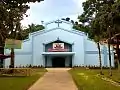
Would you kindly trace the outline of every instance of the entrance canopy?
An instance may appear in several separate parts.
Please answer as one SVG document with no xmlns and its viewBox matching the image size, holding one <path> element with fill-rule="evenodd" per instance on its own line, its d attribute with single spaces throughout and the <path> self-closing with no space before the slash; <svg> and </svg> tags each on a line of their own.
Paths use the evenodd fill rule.
<svg viewBox="0 0 120 90">
<path fill-rule="evenodd" d="M 70 56 L 75 54 L 75 52 L 44 52 L 41 54 L 47 56 L 52 55 L 50 56 L 62 55 L 63 56 L 70 55 Z"/>
</svg>

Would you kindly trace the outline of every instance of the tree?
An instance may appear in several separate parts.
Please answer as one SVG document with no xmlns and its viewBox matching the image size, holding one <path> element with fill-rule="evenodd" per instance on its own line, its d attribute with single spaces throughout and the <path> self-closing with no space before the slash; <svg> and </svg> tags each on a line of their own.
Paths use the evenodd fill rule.
<svg viewBox="0 0 120 90">
<path fill-rule="evenodd" d="M 101 33 L 100 29 L 100 25 L 97 23 L 97 19 L 95 22 L 94 19 L 95 19 L 94 15 L 95 15 L 99 12 L 100 8 L 101 7 L 103 2 L 100 2 L 100 0 L 87 0 L 87 1 L 83 3 L 83 7 L 84 11 L 82 15 L 78 16 L 79 22 L 83 23 L 82 24 L 81 28 L 80 26 L 76 27 L 80 30 L 80 29 L 85 32 L 88 33 L 88 37 L 96 42 L 98 47 L 99 59 L 99 63 L 101 64 L 99 64 L 101 69 L 100 72 L 101 75 L 102 73 L 102 62 L 101 57 L 100 42 L 101 38 L 100 34 L 101 36 L 100 32 Z M 88 23 L 88 27 L 89 26 L 87 30 L 85 24 L 86 23 Z M 98 6 L 99 4 L 99 8 Z"/>
<path fill-rule="evenodd" d="M 43 25 L 37 25 L 39 24 L 36 25 L 32 23 L 31 25 L 28 25 L 29 27 L 23 30 L 19 33 L 18 32 L 17 39 L 23 40 L 29 38 L 29 33 L 32 33 L 37 31 L 42 30 L 45 28 Z"/>
<path fill-rule="evenodd" d="M 86 33 L 88 35 L 88 39 L 89 37 L 90 39 L 95 41 L 97 44 L 99 57 L 100 69 L 101 67 L 100 72 L 101 76 L 103 74 L 102 71 L 102 64 L 101 55 L 100 42 L 101 37 L 100 34 L 102 32 L 94 32 L 96 31 L 89 26 L 90 25 L 86 26 L 84 24 L 80 24 L 76 23 L 73 27 L 73 28 L 81 31 Z M 98 24 L 98 26 L 99 26 L 99 25 Z"/>
<path fill-rule="evenodd" d="M 33 24 L 29 25 L 29 27 L 25 30 L 29 30 L 29 33 L 35 32 L 40 30 L 44 29 L 44 26 L 42 25 L 36 25 L 32 23 Z"/>
<path fill-rule="evenodd" d="M 21 30 L 21 26 L 20 22 L 23 18 L 23 16 L 27 16 L 26 13 L 26 11 L 30 8 L 27 4 L 27 3 L 34 2 L 38 1 L 39 2 L 44 0 L 1 0 L 0 3 L 0 40 L 1 38 L 0 43 L 1 49 L 0 49 L 2 54 L 4 54 L 4 49 L 5 39 L 8 38 L 15 39 L 16 37 L 17 32 L 19 32 L 20 34 Z M 14 50 L 15 49 L 11 48 L 11 66 L 13 69 L 14 65 Z M 2 58 L 1 61 L 3 62 Z"/>
<path fill-rule="evenodd" d="M 95 32 L 95 34 L 99 32 L 102 32 L 100 36 L 101 36 L 101 39 L 99 40 L 106 39 L 108 40 L 109 60 L 110 66 L 110 75 L 112 75 L 111 68 L 111 56 L 110 51 L 111 37 L 120 32 L 120 22 L 119 24 L 120 16 L 120 1 L 118 0 L 87 0 L 87 1 L 83 3 L 84 10 L 83 14 L 78 17 L 80 22 L 83 22 L 85 24 L 86 22 L 90 25 L 92 29 L 91 30 Z M 99 24 L 99 28 L 98 26 Z"/>
<path fill-rule="evenodd" d="M 103 7 L 96 16 L 98 19 L 99 17 L 98 22 L 99 20 L 100 27 L 103 33 L 104 37 L 102 37 L 108 39 L 108 44 L 109 56 L 110 70 L 110 77 L 112 75 L 111 68 L 111 55 L 110 48 L 111 40 L 111 36 L 112 38 L 115 34 L 120 33 L 120 24 L 118 23 L 120 19 L 120 14 L 119 16 L 120 10 L 119 9 L 120 5 L 120 1 L 118 0 L 117 0 L 113 2 L 108 2 L 107 4 L 103 5 Z M 118 58 L 118 65 L 119 63 L 119 56 Z M 117 54 L 119 54 L 118 52 Z M 119 65 L 118 66 L 119 68 Z"/>
<path fill-rule="evenodd" d="M 87 0 L 87 1 L 83 3 L 83 9 L 84 11 L 82 15 L 78 16 L 79 22 L 83 23 L 81 24 L 83 25 L 76 25 L 78 26 L 74 28 L 81 30 L 80 29 L 85 32 L 88 33 L 89 38 L 93 40 L 97 43 L 98 47 L 99 55 L 99 61 L 101 69 L 100 73 L 102 73 L 102 67 L 101 56 L 100 45 L 100 41 L 104 39 L 103 36 L 104 34 L 101 28 L 101 26 L 99 22 L 100 18 L 99 19 L 98 13 L 100 13 L 103 9 L 106 4 L 107 6 L 110 1 L 112 4 L 112 0 L 111 1 L 103 0 Z M 85 26 L 86 22 L 88 24 L 87 27 Z M 110 67 L 111 69 L 111 64 Z"/>
</svg>

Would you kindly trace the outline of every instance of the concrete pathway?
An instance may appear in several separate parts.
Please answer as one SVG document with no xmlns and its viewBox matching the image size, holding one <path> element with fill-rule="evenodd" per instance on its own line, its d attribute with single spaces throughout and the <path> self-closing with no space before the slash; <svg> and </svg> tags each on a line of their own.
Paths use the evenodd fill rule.
<svg viewBox="0 0 120 90">
<path fill-rule="evenodd" d="M 71 75 L 66 71 L 70 69 L 71 68 L 47 68 L 48 72 L 46 72 L 46 74 L 37 81 L 33 86 L 28 89 L 29 90 L 78 90 L 72 79 Z"/>
</svg>

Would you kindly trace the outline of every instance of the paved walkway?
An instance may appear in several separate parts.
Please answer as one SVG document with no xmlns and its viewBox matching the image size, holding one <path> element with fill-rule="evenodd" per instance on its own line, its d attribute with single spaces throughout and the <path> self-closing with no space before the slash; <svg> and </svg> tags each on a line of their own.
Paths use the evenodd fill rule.
<svg viewBox="0 0 120 90">
<path fill-rule="evenodd" d="M 42 77 L 29 89 L 27 90 L 78 90 L 72 79 L 72 78 L 68 72 L 66 71 L 70 69 L 68 68 L 47 68 L 48 72 Z"/>
</svg>

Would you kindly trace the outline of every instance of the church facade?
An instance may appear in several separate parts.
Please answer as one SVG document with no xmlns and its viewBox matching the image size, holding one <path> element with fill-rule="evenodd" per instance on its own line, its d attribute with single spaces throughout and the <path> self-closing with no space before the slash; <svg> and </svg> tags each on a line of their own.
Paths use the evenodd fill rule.
<svg viewBox="0 0 120 90">
<path fill-rule="evenodd" d="M 43 30 L 32 33 L 29 34 L 29 39 L 23 41 L 21 49 L 15 49 L 15 66 L 25 66 L 30 65 L 34 66 L 53 67 L 65 67 L 84 66 L 95 66 L 93 65 L 99 66 L 98 50 L 97 47 L 96 43 L 88 39 L 88 38 L 85 33 L 82 32 L 74 29 L 72 27 L 72 23 L 62 20 L 54 20 L 56 21 L 52 21 L 45 24 L 45 29 Z M 107 45 L 101 45 L 101 49 L 102 63 L 103 66 L 109 66 L 108 50 Z M 114 66 L 114 53 L 112 48 L 111 46 L 111 50 L 112 66 Z M 9 59 L 5 60 L 5 67 L 8 67 L 10 63 L 10 59 L 8 58 Z M 10 52 L 10 50 L 6 49 L 5 50 L 5 54 L 9 54 Z"/>
</svg>

